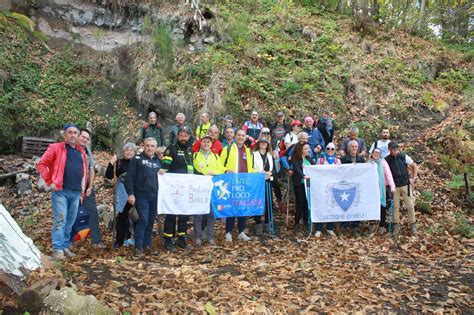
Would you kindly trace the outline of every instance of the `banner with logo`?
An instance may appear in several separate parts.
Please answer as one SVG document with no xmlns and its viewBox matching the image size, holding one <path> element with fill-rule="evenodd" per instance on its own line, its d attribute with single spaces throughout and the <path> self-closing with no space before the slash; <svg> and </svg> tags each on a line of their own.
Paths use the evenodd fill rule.
<svg viewBox="0 0 474 315">
<path fill-rule="evenodd" d="M 210 211 L 210 201 L 213 184 L 211 176 L 167 173 L 163 175 L 158 175 L 159 186 L 158 193 L 158 213 L 161 214 L 188 215 L 193 215 L 208 214 Z"/>
<path fill-rule="evenodd" d="M 375 164 L 371 163 L 362 163 L 358 164 L 330 165 L 320 165 L 305 167 L 305 174 L 310 176 L 310 190 L 311 216 L 312 222 L 336 222 L 353 221 L 380 220 L 380 195 L 377 168 Z"/>
<path fill-rule="evenodd" d="M 211 198 L 213 211 L 216 218 L 240 216 L 252 216 L 263 215 L 265 203 L 265 177 L 263 173 L 229 173 L 227 174 L 213 176 L 213 183 L 214 187 Z"/>
</svg>

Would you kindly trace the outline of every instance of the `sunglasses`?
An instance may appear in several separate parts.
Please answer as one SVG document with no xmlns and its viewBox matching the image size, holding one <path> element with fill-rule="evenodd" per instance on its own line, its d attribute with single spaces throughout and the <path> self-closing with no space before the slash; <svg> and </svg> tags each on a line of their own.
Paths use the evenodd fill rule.
<svg viewBox="0 0 474 315">
<path fill-rule="evenodd" d="M 326 148 L 327 151 L 335 151 L 335 149 L 333 148 Z"/>
<path fill-rule="evenodd" d="M 262 132 L 262 134 L 267 135 L 271 134 L 269 133 L 271 132 Z"/>
</svg>

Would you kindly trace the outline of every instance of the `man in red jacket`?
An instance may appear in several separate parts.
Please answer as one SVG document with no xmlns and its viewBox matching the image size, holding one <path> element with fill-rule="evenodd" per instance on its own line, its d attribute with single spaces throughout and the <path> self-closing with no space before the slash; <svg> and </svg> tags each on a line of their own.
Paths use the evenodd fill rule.
<svg viewBox="0 0 474 315">
<path fill-rule="evenodd" d="M 223 148 L 222 143 L 218 140 L 219 136 L 219 130 L 217 126 L 213 125 L 208 129 L 207 133 L 207 137 L 208 135 L 212 140 L 211 152 L 212 152 L 218 155 L 222 152 Z M 195 153 L 199 152 L 201 144 L 201 139 L 197 139 L 199 140 L 196 140 L 192 147 L 192 152 Z"/>
<path fill-rule="evenodd" d="M 51 144 L 48 148 L 39 161 L 37 166 L 37 170 L 46 183 L 52 190 L 52 200 L 53 218 L 52 237 L 53 257 L 59 260 L 65 258 L 65 256 L 72 257 L 76 255 L 70 251 L 71 230 L 76 218 L 80 200 L 84 195 L 84 191 L 88 173 L 85 154 L 83 150 L 77 143 L 79 132 L 79 128 L 73 124 L 66 124 L 62 133 L 65 141 Z"/>
</svg>

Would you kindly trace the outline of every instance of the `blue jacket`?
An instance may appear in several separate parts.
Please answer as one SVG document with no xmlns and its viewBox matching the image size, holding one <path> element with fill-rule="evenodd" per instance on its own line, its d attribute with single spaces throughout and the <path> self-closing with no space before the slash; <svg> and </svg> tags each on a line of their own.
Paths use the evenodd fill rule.
<svg viewBox="0 0 474 315">
<path fill-rule="evenodd" d="M 127 170 L 126 181 L 126 189 L 129 196 L 133 195 L 146 198 L 157 198 L 158 190 L 158 181 L 157 174 L 161 168 L 161 164 L 158 158 L 155 155 L 151 158 L 147 157 L 143 151 L 140 155 L 135 156 L 130 162 Z"/>
<path fill-rule="evenodd" d="M 320 145 L 322 150 L 323 151 L 325 147 L 325 142 L 323 137 L 319 130 L 316 128 L 308 129 L 303 127 L 302 131 L 307 133 L 308 135 L 308 143 L 309 143 L 311 147 L 311 152 L 315 149 L 317 145 Z"/>
</svg>

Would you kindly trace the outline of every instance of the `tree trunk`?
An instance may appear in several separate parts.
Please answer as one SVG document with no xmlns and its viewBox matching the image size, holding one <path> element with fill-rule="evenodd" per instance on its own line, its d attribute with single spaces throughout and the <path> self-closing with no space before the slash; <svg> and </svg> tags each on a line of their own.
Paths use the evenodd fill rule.
<svg viewBox="0 0 474 315">
<path fill-rule="evenodd" d="M 418 32 L 421 32 L 424 26 L 425 22 L 425 16 L 426 0 L 421 0 L 420 10 L 418 22 L 418 26 L 417 28 Z"/>
</svg>

